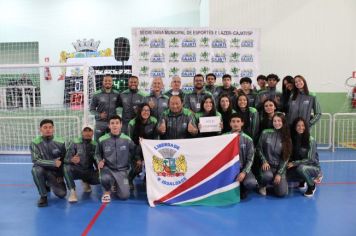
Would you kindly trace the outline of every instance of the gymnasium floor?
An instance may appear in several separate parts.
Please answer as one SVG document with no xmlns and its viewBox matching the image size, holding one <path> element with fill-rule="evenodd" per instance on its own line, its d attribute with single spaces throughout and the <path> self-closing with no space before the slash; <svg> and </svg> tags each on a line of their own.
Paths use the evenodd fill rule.
<svg viewBox="0 0 356 236">
<path fill-rule="evenodd" d="M 150 208 L 146 202 L 144 193 L 140 192 L 136 198 L 132 196 L 128 201 L 113 200 L 108 206 L 100 203 L 101 190 L 99 186 L 94 188 L 90 195 L 82 193 L 81 185 L 77 182 L 79 202 L 75 204 L 70 204 L 65 200 L 59 199 L 52 195 L 49 198 L 49 206 L 45 208 L 38 208 L 36 204 L 38 197 L 37 190 L 33 183 L 30 171 L 31 167 L 29 156 L 10 156 L 0 155 L 0 232 L 0 236 L 15 235 L 121 235 L 150 235 L 154 236 L 165 235 L 173 236 L 178 235 L 225 235 L 321 235 L 356 236 L 356 150 L 338 150 L 333 153 L 329 151 L 319 151 L 324 176 L 323 183 L 318 186 L 316 194 L 310 199 L 302 196 L 298 189 L 292 189 L 287 198 L 279 199 L 271 196 L 263 197 L 255 193 L 251 193 L 246 200 L 236 205 L 225 207 L 183 207 L 161 206 Z"/>
</svg>

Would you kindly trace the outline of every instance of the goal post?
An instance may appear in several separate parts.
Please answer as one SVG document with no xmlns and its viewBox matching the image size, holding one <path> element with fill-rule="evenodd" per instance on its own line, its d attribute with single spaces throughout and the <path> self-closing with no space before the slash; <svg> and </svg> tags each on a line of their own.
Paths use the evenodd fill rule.
<svg viewBox="0 0 356 236">
<path fill-rule="evenodd" d="M 80 135 L 82 125 L 87 124 L 94 125 L 94 118 L 90 115 L 89 106 L 90 100 L 96 89 L 96 85 L 95 75 L 92 68 L 86 64 L 68 64 L 64 63 L 52 64 L 49 63 L 45 64 L 0 64 L 0 154 L 26 154 L 30 153 L 29 146 L 32 139 L 39 134 L 39 124 L 42 119 L 53 119 L 55 128 L 55 135 L 62 136 L 68 144 L 75 137 Z"/>
</svg>

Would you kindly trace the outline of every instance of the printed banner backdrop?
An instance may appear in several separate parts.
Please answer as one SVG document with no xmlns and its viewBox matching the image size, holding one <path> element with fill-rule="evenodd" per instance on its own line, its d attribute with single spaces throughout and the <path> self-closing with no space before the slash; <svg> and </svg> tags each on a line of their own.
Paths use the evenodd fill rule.
<svg viewBox="0 0 356 236">
<path fill-rule="evenodd" d="M 148 202 L 151 207 L 159 204 L 176 205 L 197 205 L 220 206 L 233 204 L 240 201 L 240 194 L 239 183 L 234 180 L 239 173 L 240 165 L 238 154 L 239 152 L 239 137 L 235 134 L 228 135 L 218 136 L 206 138 L 186 139 L 172 140 L 148 140 L 142 139 L 141 144 L 145 160 Z M 201 147 L 205 148 L 197 148 L 197 144 Z"/>
<path fill-rule="evenodd" d="M 247 77 L 256 78 L 259 72 L 260 30 L 256 29 L 227 29 L 205 28 L 132 28 L 133 64 L 133 74 L 139 76 L 140 80 L 140 88 L 149 92 L 152 78 L 156 77 L 160 77 L 164 79 L 165 89 L 169 90 L 171 77 L 178 74 L 182 79 L 182 86 L 183 90 L 191 90 L 193 85 L 192 78 L 195 74 L 204 74 L 213 73 L 219 78 L 226 74 L 232 75 L 233 79 L 233 85 L 238 87 L 240 78 Z M 222 79 L 217 79 L 217 83 L 221 83 Z"/>
</svg>

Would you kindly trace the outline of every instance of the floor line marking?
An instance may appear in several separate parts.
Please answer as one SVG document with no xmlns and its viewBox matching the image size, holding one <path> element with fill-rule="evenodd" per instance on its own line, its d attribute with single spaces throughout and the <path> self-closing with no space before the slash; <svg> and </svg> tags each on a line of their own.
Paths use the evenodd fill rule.
<svg viewBox="0 0 356 236">
<path fill-rule="evenodd" d="M 105 208 L 107 204 L 108 203 L 102 203 L 99 209 L 89 223 L 82 234 L 82 236 L 84 236 L 88 235 L 89 232 L 95 223 L 96 221 L 99 217 Z"/>
</svg>

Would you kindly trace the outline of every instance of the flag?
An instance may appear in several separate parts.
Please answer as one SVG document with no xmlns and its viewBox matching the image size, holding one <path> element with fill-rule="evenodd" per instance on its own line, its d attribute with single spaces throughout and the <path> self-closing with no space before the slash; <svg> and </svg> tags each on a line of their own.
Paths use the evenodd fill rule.
<svg viewBox="0 0 356 236">
<path fill-rule="evenodd" d="M 146 170 L 147 194 L 149 205 L 153 207 L 159 204 L 176 205 L 197 205 L 220 206 L 232 204 L 236 203 L 240 201 L 240 194 L 239 183 L 235 180 L 240 171 L 240 166 L 238 154 L 239 150 L 239 137 L 235 134 L 217 136 L 206 138 L 185 139 L 171 140 L 152 140 L 142 139 L 141 142 L 145 163 Z"/>
</svg>

